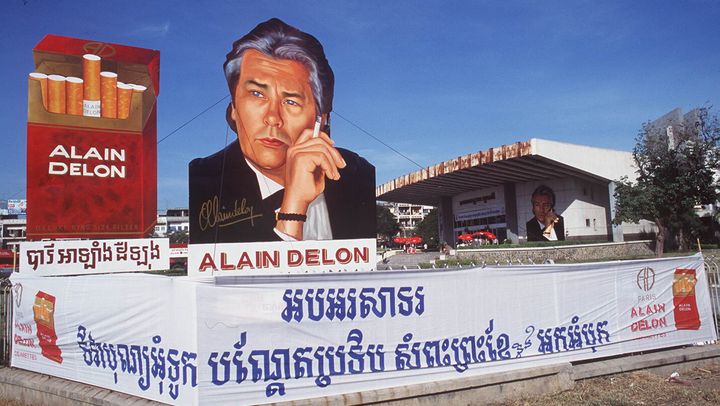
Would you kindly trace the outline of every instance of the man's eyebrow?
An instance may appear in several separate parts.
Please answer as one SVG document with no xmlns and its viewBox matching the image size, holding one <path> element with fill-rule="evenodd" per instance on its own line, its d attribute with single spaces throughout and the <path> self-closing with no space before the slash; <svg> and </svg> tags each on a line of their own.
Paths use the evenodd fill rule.
<svg viewBox="0 0 720 406">
<path fill-rule="evenodd" d="M 245 83 L 246 86 L 250 85 L 254 85 L 263 89 L 267 89 L 268 87 L 268 85 L 257 81 L 252 79 L 248 80 L 246 80 Z"/>
<path fill-rule="evenodd" d="M 284 98 L 297 98 L 301 100 L 305 100 L 305 96 L 303 93 L 291 92 L 284 91 L 283 90 L 282 95 Z"/>
</svg>

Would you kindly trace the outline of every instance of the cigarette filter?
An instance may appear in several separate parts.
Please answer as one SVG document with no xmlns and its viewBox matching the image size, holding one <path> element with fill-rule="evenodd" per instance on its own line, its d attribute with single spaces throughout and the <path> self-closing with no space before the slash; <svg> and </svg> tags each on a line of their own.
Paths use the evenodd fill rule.
<svg viewBox="0 0 720 406">
<path fill-rule="evenodd" d="M 33 72 L 29 74 L 29 79 L 39 81 L 41 89 L 43 105 L 47 110 L 48 107 L 48 100 L 47 79 L 47 75 L 42 73 L 37 72 Z"/>
<path fill-rule="evenodd" d="M 48 75 L 48 111 L 55 113 L 59 113 L 64 114 L 66 111 L 66 79 L 64 76 L 56 75 Z"/>
<path fill-rule="evenodd" d="M 74 115 L 83 115 L 83 80 L 76 77 L 66 77 L 66 113 Z"/>
<path fill-rule="evenodd" d="M 100 111 L 101 89 L 100 81 L 101 59 L 99 56 L 92 54 L 85 54 L 83 57 L 83 74 L 84 84 L 83 107 L 83 116 L 99 117 L 101 116 Z"/>
<path fill-rule="evenodd" d="M 129 117 L 133 89 L 132 86 L 125 84 L 118 84 L 117 89 L 117 118 L 124 119 Z"/>
<path fill-rule="evenodd" d="M 112 72 L 100 72 L 101 90 L 101 116 L 107 118 L 117 118 L 117 74 Z"/>
<path fill-rule="evenodd" d="M 129 86 L 131 86 L 133 90 L 133 92 L 141 93 L 145 91 L 148 88 L 145 86 L 134 84 L 129 84 Z"/>
</svg>

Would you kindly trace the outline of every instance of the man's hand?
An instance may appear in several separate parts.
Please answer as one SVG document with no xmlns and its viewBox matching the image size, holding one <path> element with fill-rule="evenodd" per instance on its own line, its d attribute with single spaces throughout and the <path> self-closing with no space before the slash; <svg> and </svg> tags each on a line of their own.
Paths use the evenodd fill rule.
<svg viewBox="0 0 720 406">
<path fill-rule="evenodd" d="M 559 221 L 559 217 L 557 216 L 553 210 L 551 210 L 546 214 L 544 223 L 546 227 L 550 226 L 551 224 L 553 225 Z"/>
<path fill-rule="evenodd" d="M 283 201 L 280 209 L 281 213 L 289 213 L 306 214 L 309 204 L 325 190 L 325 178 L 340 180 L 339 168 L 344 168 L 346 164 L 340 153 L 334 146 L 334 141 L 322 131 L 317 138 L 313 138 L 313 129 L 305 129 L 292 147 L 288 148 L 285 165 L 285 189 Z M 276 226 L 278 230 L 299 240 L 302 240 L 302 222 L 292 221 L 278 221 Z"/>
</svg>

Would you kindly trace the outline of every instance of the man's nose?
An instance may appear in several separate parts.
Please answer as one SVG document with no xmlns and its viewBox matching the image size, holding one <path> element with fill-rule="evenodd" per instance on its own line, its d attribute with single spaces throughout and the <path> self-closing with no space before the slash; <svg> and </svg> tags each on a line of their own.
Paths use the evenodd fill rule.
<svg viewBox="0 0 720 406">
<path fill-rule="evenodd" d="M 280 102 L 274 100 L 270 102 L 269 101 L 267 110 L 265 114 L 264 120 L 264 124 L 270 127 L 282 127 L 283 121 L 280 112 Z"/>
</svg>

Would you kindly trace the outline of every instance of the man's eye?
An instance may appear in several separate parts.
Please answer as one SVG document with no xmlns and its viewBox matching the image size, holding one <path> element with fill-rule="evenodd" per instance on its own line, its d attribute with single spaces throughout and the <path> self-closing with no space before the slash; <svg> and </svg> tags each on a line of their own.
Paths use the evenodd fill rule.
<svg viewBox="0 0 720 406">
<path fill-rule="evenodd" d="M 300 104 L 294 100 L 290 99 L 288 99 L 287 101 L 286 99 L 286 104 L 293 106 L 300 106 Z"/>
<path fill-rule="evenodd" d="M 250 93 L 251 96 L 256 97 L 263 97 L 263 94 L 260 92 L 255 90 L 251 90 Z"/>
</svg>

